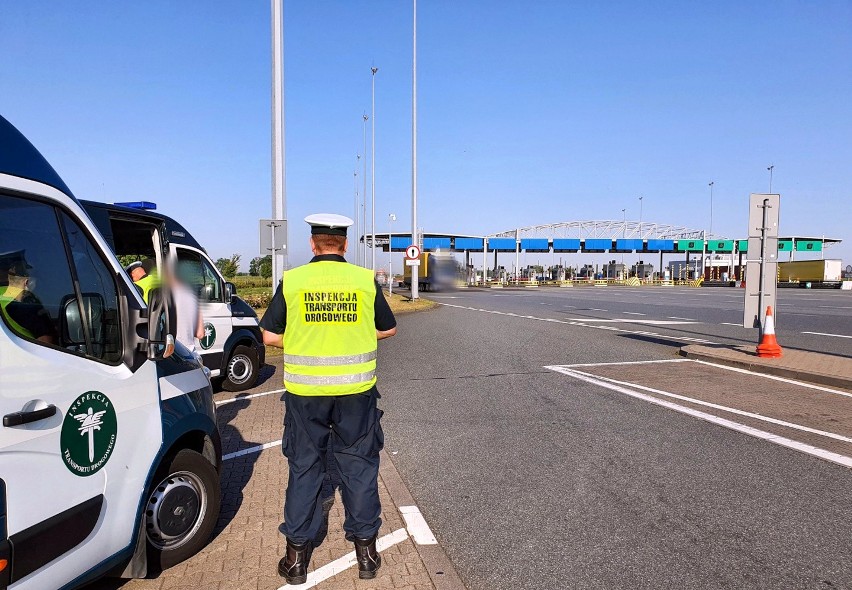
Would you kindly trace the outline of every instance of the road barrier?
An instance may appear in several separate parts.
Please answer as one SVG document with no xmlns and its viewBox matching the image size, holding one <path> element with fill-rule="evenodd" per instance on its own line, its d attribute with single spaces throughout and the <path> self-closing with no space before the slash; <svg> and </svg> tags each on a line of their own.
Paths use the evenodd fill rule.
<svg viewBox="0 0 852 590">
<path fill-rule="evenodd" d="M 782 356 L 783 352 L 777 341 L 775 333 L 774 318 L 771 305 L 767 308 L 761 341 L 757 347 L 757 356 L 767 358 L 777 358 Z"/>
</svg>

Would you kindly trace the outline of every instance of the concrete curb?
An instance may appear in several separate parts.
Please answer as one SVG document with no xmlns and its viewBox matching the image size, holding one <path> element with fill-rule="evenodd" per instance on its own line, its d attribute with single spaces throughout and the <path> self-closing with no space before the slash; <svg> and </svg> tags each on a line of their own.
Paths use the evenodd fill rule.
<svg viewBox="0 0 852 590">
<path fill-rule="evenodd" d="M 444 551 L 440 544 L 434 545 L 420 545 L 414 543 L 415 548 L 424 564 L 432 582 L 437 590 L 467 590 L 449 558 Z M 416 504 L 408 489 L 387 453 L 383 450 L 380 454 L 381 458 L 379 475 L 398 512 L 400 506 L 412 506 Z"/>
<path fill-rule="evenodd" d="M 714 355 L 705 351 L 695 351 L 690 344 L 680 349 L 679 354 L 684 357 L 694 360 L 701 360 L 727 366 L 746 369 L 755 372 L 826 386 L 852 390 L 852 379 L 834 375 L 830 375 L 802 369 L 774 366 L 755 361 L 745 360 L 741 361 Z"/>
</svg>

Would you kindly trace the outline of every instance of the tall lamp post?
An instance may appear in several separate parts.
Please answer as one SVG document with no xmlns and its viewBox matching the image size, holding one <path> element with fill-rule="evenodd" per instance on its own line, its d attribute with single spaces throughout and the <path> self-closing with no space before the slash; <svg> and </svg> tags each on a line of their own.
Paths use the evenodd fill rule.
<svg viewBox="0 0 852 590">
<path fill-rule="evenodd" d="M 713 220 L 713 193 L 714 181 L 710 181 L 708 185 L 710 190 L 710 217 L 709 230 L 709 234 L 712 238 Z"/>
<path fill-rule="evenodd" d="M 363 122 L 363 134 L 364 150 L 362 182 L 363 190 L 362 189 L 361 226 L 361 234 L 363 237 L 363 245 L 361 244 L 360 237 L 358 246 L 361 250 L 361 263 L 366 269 L 367 265 L 366 238 L 367 232 L 366 212 L 367 200 L 367 125 L 369 117 L 364 113 L 362 118 Z"/>
<path fill-rule="evenodd" d="M 372 119 L 371 124 L 372 128 L 371 153 L 371 235 L 372 252 L 371 255 L 371 268 L 375 274 L 376 267 L 375 236 L 375 209 L 376 205 L 375 200 L 375 75 L 379 69 L 375 67 L 371 67 L 372 77 Z"/>
<path fill-rule="evenodd" d="M 412 217 L 412 244 L 419 245 L 417 231 L 417 67 L 417 0 L 413 0 L 413 32 L 412 85 Z M 419 271 L 418 267 L 412 267 L 412 273 L 411 290 L 410 294 L 413 301 L 419 298 L 419 288 L 418 281 L 414 279 L 414 271 Z M 485 282 L 485 276 L 486 270 L 484 261 L 483 266 L 483 285 Z M 483 240 L 483 250 L 485 253 L 487 242 Z"/>
<path fill-rule="evenodd" d="M 359 221 L 360 217 L 359 212 L 359 202 L 358 177 L 358 171 L 360 160 L 360 155 L 357 156 L 358 161 L 356 164 L 356 168 L 354 172 L 354 207 L 355 233 L 356 239 L 359 239 L 360 234 Z M 357 241 L 356 243 L 355 254 L 355 264 L 360 266 L 360 248 Z"/>
<path fill-rule="evenodd" d="M 393 277 L 392 264 L 392 223 L 396 220 L 396 216 L 394 213 L 390 213 L 388 218 L 389 228 L 389 271 L 388 276 L 389 294 L 393 295 L 392 294 Z"/>
<path fill-rule="evenodd" d="M 767 169 L 769 172 L 769 193 L 772 194 L 772 179 L 773 175 L 774 165 L 770 165 Z"/>
<path fill-rule="evenodd" d="M 626 208 L 622 208 L 623 220 L 623 238 L 626 238 Z M 626 273 L 624 267 L 624 254 L 622 250 L 621 265 L 622 263 L 622 271 L 626 276 Z"/>
<path fill-rule="evenodd" d="M 642 224 L 643 202 L 643 195 L 638 198 L 640 204 L 639 225 L 639 236 L 641 243 L 640 245 L 642 250 L 644 247 L 644 239 L 642 231 Z M 641 263 L 641 253 L 637 249 L 637 260 Z M 637 276 L 639 268 L 637 265 Z M 644 278 L 643 276 L 639 279 Z"/>
</svg>

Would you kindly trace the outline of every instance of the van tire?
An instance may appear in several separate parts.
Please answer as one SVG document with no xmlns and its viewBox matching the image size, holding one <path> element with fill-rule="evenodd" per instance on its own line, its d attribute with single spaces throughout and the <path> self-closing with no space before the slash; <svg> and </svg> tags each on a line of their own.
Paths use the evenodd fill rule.
<svg viewBox="0 0 852 590">
<path fill-rule="evenodd" d="M 260 368 L 257 351 L 253 348 L 248 346 L 238 345 L 234 350 L 225 367 L 225 372 L 222 386 L 224 390 L 232 392 L 239 392 L 253 387 L 256 383 Z"/>
<path fill-rule="evenodd" d="M 148 569 L 150 573 L 158 573 L 179 563 L 194 555 L 205 546 L 212 534 L 217 522 L 221 504 L 220 478 L 216 469 L 201 453 L 188 449 L 182 449 L 161 464 L 154 476 L 152 485 L 146 497 L 146 509 L 144 515 L 146 534 Z M 191 519 L 165 518 L 178 512 L 198 512 L 197 517 Z M 152 508 L 158 504 L 167 508 L 164 514 Z M 167 538 L 168 533 L 174 537 Z"/>
</svg>

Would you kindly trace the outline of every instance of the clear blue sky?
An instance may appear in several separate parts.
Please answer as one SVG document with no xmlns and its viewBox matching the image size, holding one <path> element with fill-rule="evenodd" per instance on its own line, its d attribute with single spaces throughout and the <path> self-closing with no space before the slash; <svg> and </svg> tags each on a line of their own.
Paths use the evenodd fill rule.
<svg viewBox="0 0 852 590">
<path fill-rule="evenodd" d="M 829 254 L 852 263 L 852 2 L 537 2 L 422 0 L 419 4 L 419 188 L 421 225 L 429 231 L 489 233 L 532 224 L 585 219 L 638 218 L 638 196 L 644 196 L 644 220 L 702 228 L 709 223 L 709 181 L 715 181 L 714 234 L 743 237 L 748 193 L 768 190 L 767 165 L 775 164 L 773 190 L 782 194 L 782 233 L 825 235 L 847 240 Z M 245 263 L 257 253 L 257 219 L 270 216 L 270 2 L 57 2 L 5 2 L 0 9 L 0 111 L 41 149 L 78 197 L 100 200 L 154 199 L 163 211 L 181 220 L 216 258 L 240 252 Z M 286 1 L 285 6 L 287 188 L 292 264 L 307 261 L 305 214 L 322 211 L 352 214 L 355 155 L 362 151 L 361 114 L 370 107 L 370 65 L 377 65 L 376 171 L 378 231 L 385 231 L 388 212 L 397 213 L 397 229 L 410 229 L 411 2 L 403 1 Z"/>
</svg>

